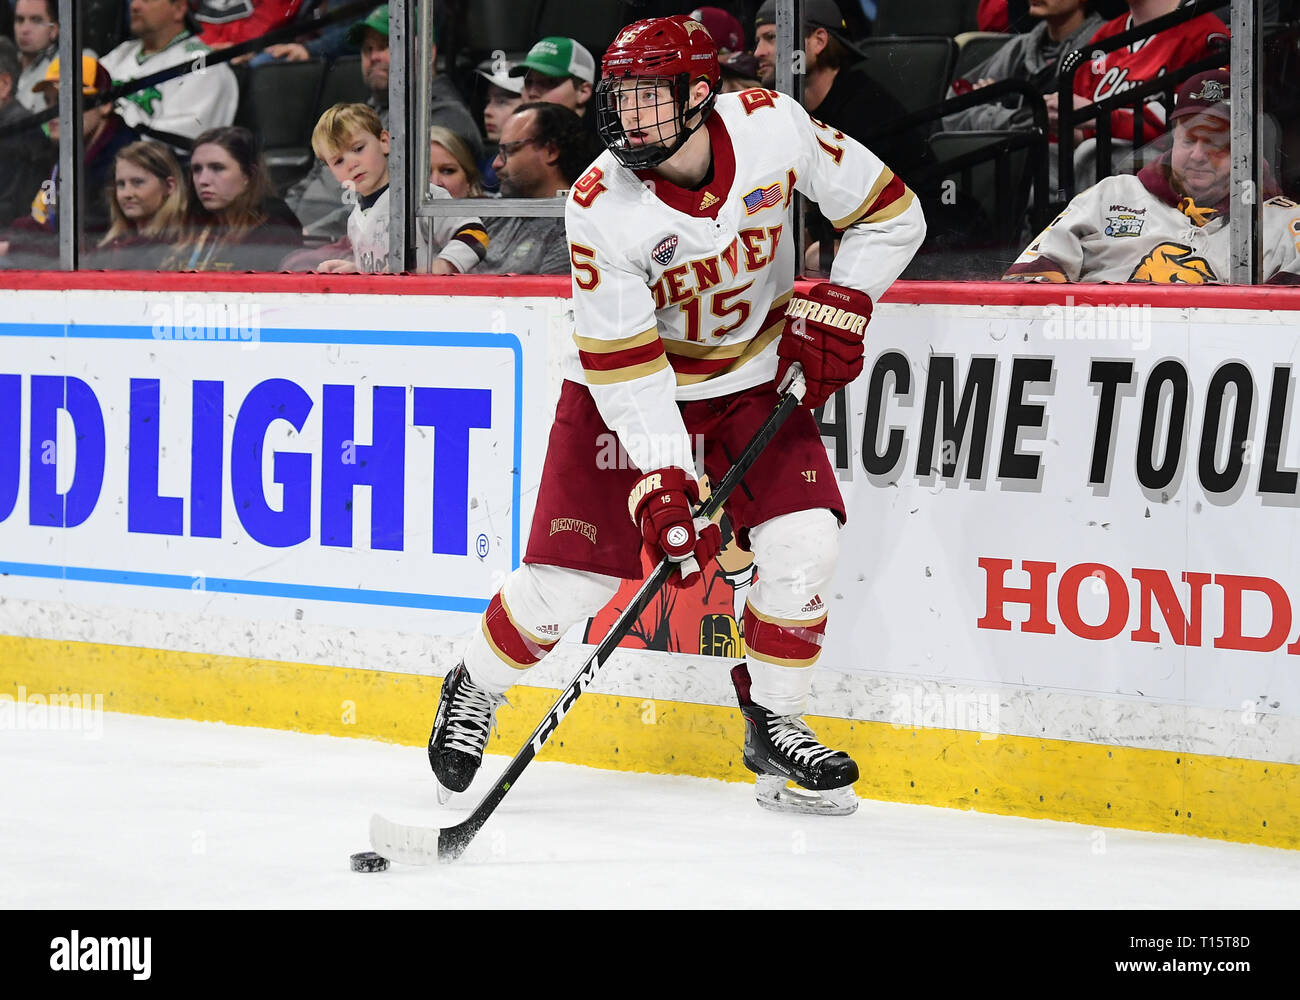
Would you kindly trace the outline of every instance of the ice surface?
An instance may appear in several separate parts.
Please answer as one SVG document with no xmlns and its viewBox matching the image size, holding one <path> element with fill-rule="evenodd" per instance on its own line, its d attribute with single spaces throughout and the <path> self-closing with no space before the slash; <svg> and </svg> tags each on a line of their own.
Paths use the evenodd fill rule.
<svg viewBox="0 0 1300 1000">
<path fill-rule="evenodd" d="M 556 763 L 533 763 L 460 862 L 429 869 L 395 865 L 378 875 L 352 873 L 348 855 L 368 849 L 368 821 L 375 810 L 398 822 L 446 825 L 461 818 L 482 793 L 479 783 L 440 811 L 424 749 L 359 740 L 105 713 L 99 738 L 68 730 L 0 729 L 0 905 L 9 908 L 362 908 L 585 907 L 1184 908 L 1287 907 L 1300 897 L 1300 852 L 1182 837 L 868 801 L 850 818 L 779 816 L 756 807 L 751 785 L 692 778 L 607 772 Z M 484 768 L 499 772 L 507 758 L 491 756 Z"/>
</svg>

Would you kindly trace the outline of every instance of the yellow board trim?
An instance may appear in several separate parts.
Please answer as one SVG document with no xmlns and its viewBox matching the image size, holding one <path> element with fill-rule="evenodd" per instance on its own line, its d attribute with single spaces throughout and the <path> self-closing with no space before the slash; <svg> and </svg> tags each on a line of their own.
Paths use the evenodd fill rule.
<svg viewBox="0 0 1300 1000">
<path fill-rule="evenodd" d="M 809 721 L 827 744 L 845 749 L 864 766 L 855 791 L 864 798 L 1066 821 L 1095 826 L 1191 835 L 1300 850 L 1300 765 L 1008 735 L 988 737 L 960 730 L 895 728 L 892 724 L 817 717 Z M 417 747 L 425 746 L 442 681 L 433 677 L 103 644 L 0 636 L 0 694 L 102 694 L 106 711 L 375 739 Z M 735 781 L 753 781 L 741 758 L 744 728 L 738 709 L 587 692 L 570 713 L 540 758 L 616 770 L 681 774 Z M 488 745 L 489 752 L 513 755 L 557 698 L 557 691 L 518 686 L 498 714 L 499 730 Z"/>
</svg>

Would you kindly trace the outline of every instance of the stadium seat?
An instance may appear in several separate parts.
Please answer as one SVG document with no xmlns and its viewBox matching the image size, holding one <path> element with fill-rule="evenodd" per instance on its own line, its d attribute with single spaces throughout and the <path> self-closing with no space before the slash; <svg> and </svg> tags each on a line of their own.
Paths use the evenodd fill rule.
<svg viewBox="0 0 1300 1000">
<path fill-rule="evenodd" d="M 958 53 L 953 74 L 954 79 L 964 78 L 970 70 L 986 61 L 1011 40 L 1012 36 L 1004 33 L 984 32 L 964 32 L 956 37 Z"/>
<path fill-rule="evenodd" d="M 312 120 L 312 127 L 323 111 L 337 103 L 365 102 L 370 96 L 370 92 L 362 76 L 359 56 L 344 56 L 334 60 L 326 69 Z"/>
<path fill-rule="evenodd" d="M 956 56 L 956 44 L 951 38 L 935 37 L 892 37 L 887 39 L 875 38 L 857 44 L 865 58 L 854 67 L 864 72 L 883 89 L 896 98 L 909 113 L 938 103 L 945 98 Z M 938 121 L 925 125 L 926 135 L 938 127 Z"/>
<path fill-rule="evenodd" d="M 543 0 L 477 0 L 467 6 L 465 48 L 475 53 L 490 53 L 498 50 L 507 53 L 526 52 L 541 35 L 534 30 Z"/>
<path fill-rule="evenodd" d="M 250 127 L 262 140 L 264 154 L 273 184 L 279 190 L 309 169 L 314 157 L 309 141 L 317 117 L 314 113 L 325 73 L 325 62 L 313 59 L 305 62 L 266 64 L 250 69 L 247 85 Z"/>
<path fill-rule="evenodd" d="M 1029 171 L 1033 161 L 1031 147 L 1025 144 L 1026 133 L 1013 130 L 939 132 L 928 139 L 936 162 L 935 176 L 956 182 L 955 194 L 969 200 L 987 223 L 987 237 L 993 243 L 1016 244 L 1022 242 L 1021 229 L 1027 226 L 1027 209 L 1032 181 Z M 978 151 L 988 151 L 989 159 L 949 170 L 944 166 L 966 155 Z"/>
<path fill-rule="evenodd" d="M 525 49 L 538 39 L 547 36 L 563 36 L 573 38 L 588 48 L 597 62 L 623 26 L 645 15 L 623 0 L 603 0 L 599 3 L 593 3 L 589 0 L 541 0 L 541 8 L 533 37 Z"/>
<path fill-rule="evenodd" d="M 978 0 L 928 0 L 921 2 L 914 0 L 878 0 L 874 36 L 921 35 L 941 35 L 951 37 L 977 28 Z"/>
<path fill-rule="evenodd" d="M 127 37 L 122 0 L 80 0 L 80 27 L 82 34 L 82 45 L 93 50 L 100 55 L 105 55 Z"/>
</svg>

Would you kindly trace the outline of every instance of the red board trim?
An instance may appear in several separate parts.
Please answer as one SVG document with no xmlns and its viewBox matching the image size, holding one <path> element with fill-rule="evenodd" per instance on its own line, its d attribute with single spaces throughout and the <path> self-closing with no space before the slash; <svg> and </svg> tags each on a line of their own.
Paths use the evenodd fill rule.
<svg viewBox="0 0 1300 1000">
<path fill-rule="evenodd" d="M 571 282 L 569 276 L 496 275 L 428 276 L 283 274 L 279 273 L 235 273 L 0 271 L 0 290 L 122 290 L 192 292 L 405 295 L 447 295 L 497 297 L 571 297 Z M 1005 282 L 935 282 L 899 281 L 882 297 L 884 302 L 909 304 L 1027 306 L 1061 305 L 1069 301 L 1076 305 L 1148 305 L 1158 308 L 1205 308 L 1300 311 L 1300 286 L 1154 286 L 1090 284 L 1029 284 Z M 799 281 L 797 288 L 804 293 L 815 282 Z"/>
</svg>

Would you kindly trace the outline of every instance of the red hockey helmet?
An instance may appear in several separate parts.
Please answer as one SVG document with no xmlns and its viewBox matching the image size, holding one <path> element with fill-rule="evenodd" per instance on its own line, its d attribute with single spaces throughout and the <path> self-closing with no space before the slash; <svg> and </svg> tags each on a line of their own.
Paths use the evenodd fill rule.
<svg viewBox="0 0 1300 1000">
<path fill-rule="evenodd" d="M 686 15 L 641 20 L 622 29 L 603 57 L 601 79 L 597 89 L 597 130 L 606 146 L 621 164 L 634 168 L 652 168 L 672 156 L 703 123 L 713 108 L 721 77 L 715 42 L 701 23 Z M 625 126 L 619 98 L 631 78 L 638 84 L 660 85 L 672 94 L 671 106 L 642 110 L 647 112 L 630 133 Z M 694 106 L 689 106 L 691 84 L 703 78 L 709 85 L 709 94 Z M 688 128 L 687 121 L 698 114 L 699 122 Z"/>
</svg>

